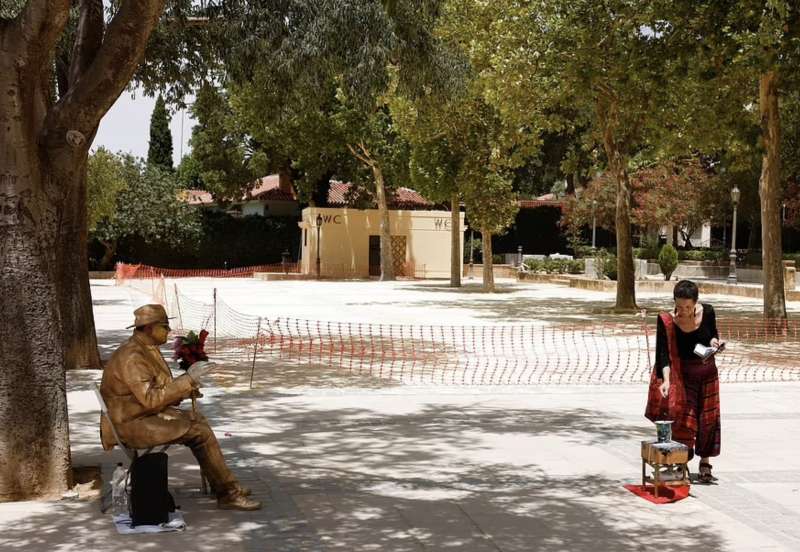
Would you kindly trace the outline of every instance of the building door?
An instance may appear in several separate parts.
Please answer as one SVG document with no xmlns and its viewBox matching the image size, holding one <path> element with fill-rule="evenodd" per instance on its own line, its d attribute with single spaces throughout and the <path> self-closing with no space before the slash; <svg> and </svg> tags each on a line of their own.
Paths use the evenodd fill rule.
<svg viewBox="0 0 800 552">
<path fill-rule="evenodd" d="M 406 258 L 407 239 L 406 236 L 391 236 L 392 250 L 394 263 L 393 264 L 396 277 L 404 274 L 404 270 Z M 380 255 L 380 236 L 372 235 L 369 238 L 369 276 L 381 276 Z"/>
<path fill-rule="evenodd" d="M 369 235 L 369 276 L 380 276 L 381 272 L 380 261 L 380 236 L 374 235 Z"/>
</svg>

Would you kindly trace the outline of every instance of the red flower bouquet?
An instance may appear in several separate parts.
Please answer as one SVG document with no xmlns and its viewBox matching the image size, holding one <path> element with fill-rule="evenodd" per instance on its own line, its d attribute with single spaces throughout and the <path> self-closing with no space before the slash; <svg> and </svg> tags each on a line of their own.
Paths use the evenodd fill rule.
<svg viewBox="0 0 800 552">
<path fill-rule="evenodd" d="M 181 369 L 186 370 L 194 363 L 198 361 L 207 361 L 208 357 L 204 350 L 205 342 L 209 332 L 204 329 L 200 331 L 199 335 L 192 331 L 185 336 L 180 336 L 176 337 L 173 347 L 174 351 L 174 359 L 177 360 Z"/>
</svg>

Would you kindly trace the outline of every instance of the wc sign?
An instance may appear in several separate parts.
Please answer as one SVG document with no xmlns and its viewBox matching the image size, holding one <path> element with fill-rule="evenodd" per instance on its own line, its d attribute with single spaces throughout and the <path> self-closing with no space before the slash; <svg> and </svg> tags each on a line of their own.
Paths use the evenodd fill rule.
<svg viewBox="0 0 800 552">
<path fill-rule="evenodd" d="M 330 223 L 337 224 L 342 224 L 342 219 L 341 215 L 322 215 L 322 219 L 323 223 L 330 224 Z"/>
<path fill-rule="evenodd" d="M 434 226 L 435 230 L 449 231 L 451 227 L 450 219 L 446 218 L 434 218 Z"/>
</svg>

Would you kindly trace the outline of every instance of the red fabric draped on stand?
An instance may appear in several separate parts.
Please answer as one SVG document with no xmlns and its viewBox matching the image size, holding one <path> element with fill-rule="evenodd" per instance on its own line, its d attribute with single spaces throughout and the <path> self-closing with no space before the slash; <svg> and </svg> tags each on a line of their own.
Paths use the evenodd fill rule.
<svg viewBox="0 0 800 552">
<path fill-rule="evenodd" d="M 660 316 L 665 326 L 668 342 L 670 361 L 670 385 L 667 399 L 662 397 L 659 387 L 662 381 L 656 377 L 656 369 L 652 370 L 645 415 L 645 417 L 654 422 L 660 420 L 673 420 L 673 431 L 677 431 L 697 424 L 692 420 L 688 419 L 687 412 L 687 402 L 681 363 L 677 348 L 674 321 L 670 313 L 662 312 Z"/>
</svg>

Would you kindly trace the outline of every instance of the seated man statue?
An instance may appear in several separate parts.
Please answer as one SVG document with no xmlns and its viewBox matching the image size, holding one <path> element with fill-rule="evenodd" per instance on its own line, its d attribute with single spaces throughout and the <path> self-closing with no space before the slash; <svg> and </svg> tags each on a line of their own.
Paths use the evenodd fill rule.
<svg viewBox="0 0 800 552">
<path fill-rule="evenodd" d="M 199 388 L 201 380 L 213 364 L 205 362 L 192 365 L 185 374 L 174 379 L 159 349 L 166 341 L 170 329 L 167 314 L 163 306 L 156 304 L 139 307 L 135 312 L 134 334 L 114 352 L 104 369 L 100 391 L 107 405 L 108 414 L 125 446 L 139 449 L 168 444 L 183 444 L 190 448 L 216 493 L 219 509 L 256 510 L 261 508 L 261 503 L 248 498 L 250 491 L 241 486 L 225 463 L 219 444 L 207 421 L 201 414 L 177 408 L 178 404 Z M 101 417 L 101 438 L 104 449 L 109 450 L 115 445 L 113 434 L 107 418 Z"/>
</svg>

